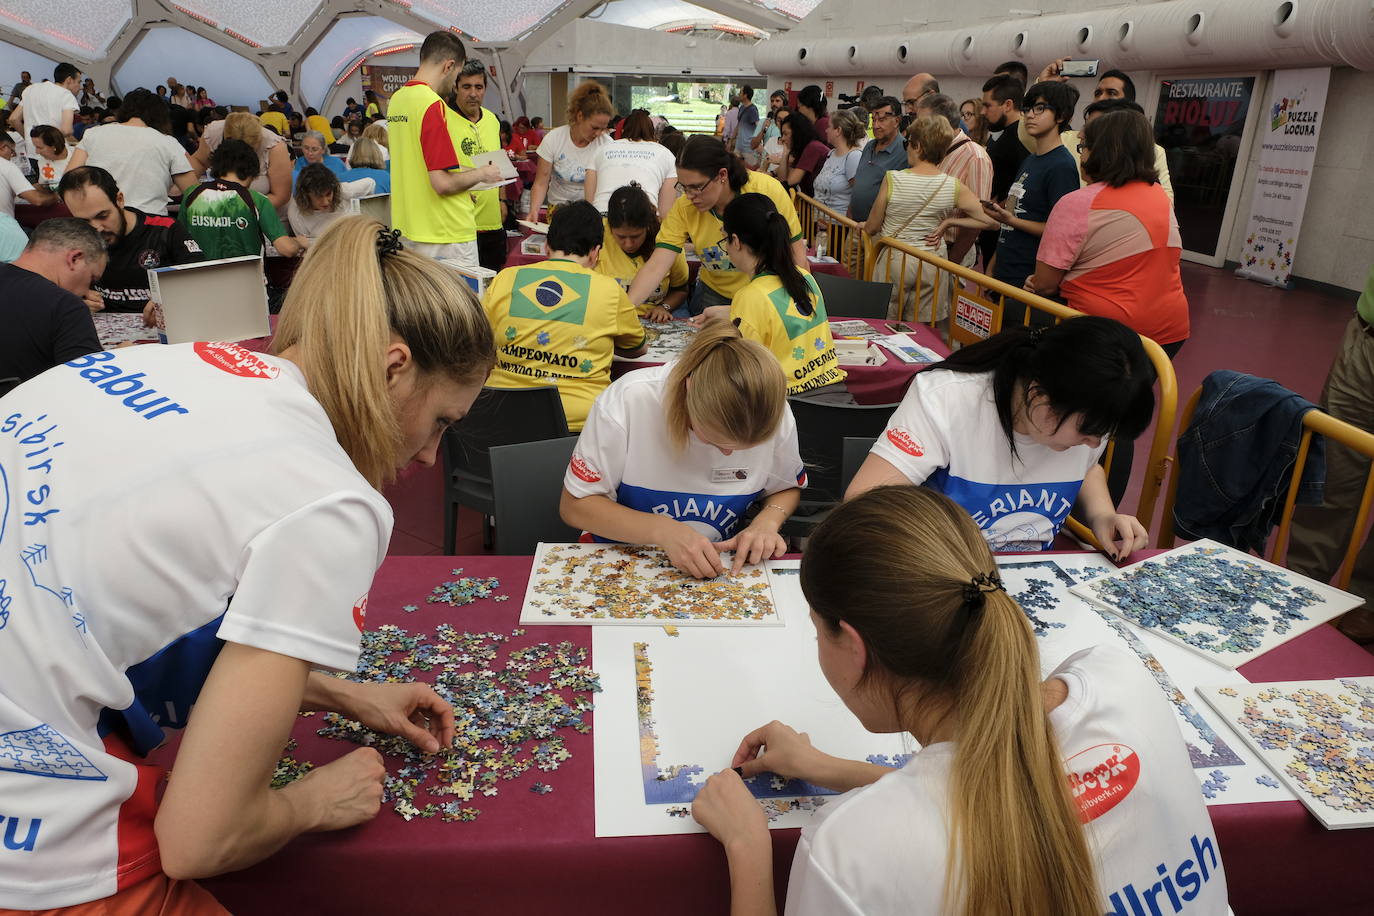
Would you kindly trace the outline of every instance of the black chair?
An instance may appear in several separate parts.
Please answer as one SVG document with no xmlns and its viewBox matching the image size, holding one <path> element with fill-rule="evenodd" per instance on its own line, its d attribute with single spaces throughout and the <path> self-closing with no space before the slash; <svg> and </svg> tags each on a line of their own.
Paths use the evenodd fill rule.
<svg viewBox="0 0 1374 916">
<path fill-rule="evenodd" d="M 841 498 L 848 489 L 850 484 L 877 441 L 877 438 L 859 437 L 847 437 L 843 440 L 842 453 L 842 464 L 840 488 Z"/>
<path fill-rule="evenodd" d="M 892 294 L 893 284 L 889 282 L 866 281 L 817 272 L 812 275 L 822 294 L 828 317 L 886 319 Z"/>
<path fill-rule="evenodd" d="M 7 378 L 0 378 L 0 397 L 6 395 L 20 384 L 20 379 L 16 377 L 9 377 Z"/>
<path fill-rule="evenodd" d="M 495 553 L 503 555 L 530 556 L 540 542 L 575 542 L 581 532 L 568 526 L 560 518 L 559 509 L 565 472 L 577 441 L 576 437 L 555 439 L 494 447 L 490 451 L 494 503 Z"/>
<path fill-rule="evenodd" d="M 569 432 L 561 400 L 555 386 L 516 389 L 484 388 L 469 413 L 460 424 L 445 432 L 443 444 L 445 487 L 445 520 L 444 547 L 446 555 L 454 555 L 456 548 L 455 529 L 459 504 L 475 509 L 484 516 L 483 543 L 489 549 L 492 545 L 490 519 L 495 514 L 490 449 L 500 446 L 568 437 Z"/>
<path fill-rule="evenodd" d="M 806 469 L 808 482 L 798 509 L 780 530 L 785 536 L 804 535 L 824 517 L 824 513 L 842 499 L 847 482 L 844 473 L 845 439 L 866 439 L 870 443 L 882 434 L 897 404 L 861 405 L 824 403 L 793 396 L 788 402 L 796 422 L 800 454 Z"/>
</svg>

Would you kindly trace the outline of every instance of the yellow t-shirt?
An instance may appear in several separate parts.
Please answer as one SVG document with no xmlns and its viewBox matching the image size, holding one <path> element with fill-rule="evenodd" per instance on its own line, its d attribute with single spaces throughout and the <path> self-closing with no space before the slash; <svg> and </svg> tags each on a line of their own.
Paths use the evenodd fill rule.
<svg viewBox="0 0 1374 916">
<path fill-rule="evenodd" d="M 476 237 L 475 215 L 472 196 L 468 191 L 441 196 L 431 187 L 429 171 L 445 171 L 471 166 L 471 160 L 464 161 L 460 148 L 463 134 L 458 113 L 451 111 L 429 85 L 411 80 L 391 96 L 388 112 L 388 135 L 390 156 L 392 225 L 408 239 L 419 243 L 450 244 L 474 241 Z"/>
<path fill-rule="evenodd" d="M 260 121 L 265 125 L 273 127 L 279 135 L 289 139 L 290 132 L 288 119 L 282 112 L 274 110 L 267 110 L 262 112 L 259 116 Z"/>
<path fill-rule="evenodd" d="M 333 143 L 335 139 L 335 134 L 328 121 L 321 115 L 315 115 L 306 117 L 306 123 L 307 129 L 316 131 L 322 134 L 326 139 L 326 144 Z"/>
<path fill-rule="evenodd" d="M 788 384 L 788 394 L 792 395 L 842 381 L 847 375 L 839 366 L 822 294 L 810 274 L 802 270 L 806 284 L 810 288 L 813 313 L 809 316 L 802 315 L 777 275 L 772 273 L 759 274 L 735 295 L 730 308 L 730 317 L 745 338 L 760 342 L 775 354 L 784 371 Z"/>
<path fill-rule="evenodd" d="M 559 388 L 570 430 L 580 431 L 597 395 L 609 385 L 614 348 L 635 349 L 643 343 L 645 334 L 634 307 L 616 281 L 569 260 L 552 259 L 535 264 L 505 268 L 490 282 L 483 304 L 497 340 L 498 359 L 487 383 L 494 387 L 517 388 L 553 384 Z"/>
<path fill-rule="evenodd" d="M 474 167 L 472 157 L 476 154 L 500 150 L 500 122 L 490 110 L 482 109 L 481 120 L 475 124 L 460 113 L 452 113 L 456 122 L 460 139 L 459 150 L 464 169 Z M 499 196 L 504 188 L 493 188 L 472 193 L 475 209 L 475 223 L 477 231 L 490 231 L 502 228 Z"/>
<path fill-rule="evenodd" d="M 636 274 L 646 262 L 646 258 L 626 254 L 620 247 L 607 222 L 605 226 L 602 250 L 596 269 L 600 273 L 613 279 L 627 292 Z M 654 306 L 661 305 L 668 293 L 674 289 L 685 289 L 689 280 L 689 273 L 685 256 L 679 251 L 667 276 L 639 308 L 640 315 L 646 314 Z"/>
<path fill-rule="evenodd" d="M 699 211 L 685 193 L 675 201 L 658 234 L 656 247 L 682 252 L 687 241 L 691 241 L 701 262 L 698 278 L 714 291 L 730 299 L 749 282 L 750 278 L 735 268 L 722 246 L 723 237 L 721 216 L 713 210 Z M 790 197 L 779 181 L 760 172 L 750 172 L 748 180 L 738 193 L 760 193 L 770 198 L 787 221 L 793 242 L 803 237 L 798 217 Z"/>
</svg>

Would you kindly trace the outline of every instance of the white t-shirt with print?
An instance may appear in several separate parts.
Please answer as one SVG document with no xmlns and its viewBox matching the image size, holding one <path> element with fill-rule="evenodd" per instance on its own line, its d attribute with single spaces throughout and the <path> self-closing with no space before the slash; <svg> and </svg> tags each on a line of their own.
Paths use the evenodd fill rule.
<svg viewBox="0 0 1374 916">
<path fill-rule="evenodd" d="M 799 454 L 795 424 L 790 409 L 785 410 L 774 436 L 762 444 L 727 455 L 690 433 L 686 447 L 679 452 L 669 440 L 665 411 L 665 386 L 672 364 L 633 371 L 612 383 L 595 401 L 581 433 L 563 483 L 574 497 L 602 495 L 637 511 L 661 514 L 687 524 L 713 541 L 726 540 L 738 532 L 746 510 L 762 496 L 805 485 L 805 470 Z"/>
<path fill-rule="evenodd" d="M 192 171 L 185 150 L 177 140 L 150 127 L 127 124 L 110 124 L 87 129 L 79 146 L 87 152 L 87 164 L 103 168 L 110 172 L 125 198 L 125 205 L 149 214 L 166 215 L 168 208 L 168 190 L 173 176 Z"/>
<path fill-rule="evenodd" d="M 604 216 L 607 211 L 611 196 L 619 188 L 637 182 L 657 209 L 659 192 L 664 182 L 675 178 L 676 172 L 675 160 L 672 153 L 659 143 L 648 141 L 634 141 L 621 139 L 602 145 L 589 168 L 597 172 L 597 193 L 593 203 Z"/>
<path fill-rule="evenodd" d="M 32 158 L 37 156 L 29 136 L 33 129 L 42 125 L 50 125 L 61 129 L 64 111 L 79 112 L 79 107 L 75 96 L 63 86 L 50 82 L 41 82 L 30 85 L 21 96 L 20 103 L 23 109 L 22 116 L 24 123 L 22 152 Z"/>
<path fill-rule="evenodd" d="M 15 845 L 0 846 L 0 908 L 41 909 L 100 899 L 157 872 L 158 859 L 152 823 L 160 771 L 139 758 L 162 740 L 164 727 L 182 728 L 223 639 L 301 659 L 318 666 L 350 670 L 356 665 L 367 591 L 389 541 L 393 516 L 387 502 L 362 478 L 338 444 L 331 424 L 293 363 L 226 344 L 199 343 L 97 352 L 57 366 L 0 399 L 0 747 L 0 814 Z"/>
<path fill-rule="evenodd" d="M 1133 916 L 1145 913 L 1222 916 L 1228 912 L 1226 879 L 1215 834 L 1172 711 L 1139 660 L 1116 649 L 1095 646 L 1072 655 L 1050 675 L 1067 683 L 1068 699 L 1049 714 L 1074 797 L 1080 808 L 1106 914 Z M 827 805 L 803 831 L 793 861 L 785 911 L 788 916 L 905 916 L 946 912 L 945 873 L 949 848 L 950 781 L 957 745 L 945 742 L 922 748 L 904 767 Z"/>
<path fill-rule="evenodd" d="M 1105 442 L 1094 449 L 1082 444 L 1060 452 L 1015 433 L 1016 452 L 1014 456 L 1001 426 L 992 391 L 992 373 L 970 374 L 938 369 L 918 373 L 871 453 L 885 459 L 911 481 L 944 493 L 967 510 L 995 551 L 1037 551 L 1049 548 L 1075 502 L 1083 480 L 1105 449 Z"/>
<path fill-rule="evenodd" d="M 537 152 L 538 156 L 551 164 L 550 181 L 546 199 L 547 203 L 561 205 L 584 199 L 585 174 L 587 169 L 591 168 L 600 150 L 611 142 L 605 133 L 599 135 L 584 147 L 576 147 L 571 138 L 569 128 L 565 125 L 550 130 L 540 143 Z"/>
<path fill-rule="evenodd" d="M 32 183 L 11 160 L 0 158 L 0 212 L 10 216 L 15 214 L 16 200 L 20 194 L 33 189 Z"/>
</svg>

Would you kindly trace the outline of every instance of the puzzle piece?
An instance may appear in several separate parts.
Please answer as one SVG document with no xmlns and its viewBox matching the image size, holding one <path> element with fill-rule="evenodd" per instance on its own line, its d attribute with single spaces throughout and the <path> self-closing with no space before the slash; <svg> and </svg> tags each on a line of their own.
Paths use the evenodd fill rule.
<svg viewBox="0 0 1374 916">
<path fill-rule="evenodd" d="M 0 734 L 0 769 L 42 777 L 98 781 L 105 781 L 108 777 L 57 730 L 46 724 Z"/>
</svg>

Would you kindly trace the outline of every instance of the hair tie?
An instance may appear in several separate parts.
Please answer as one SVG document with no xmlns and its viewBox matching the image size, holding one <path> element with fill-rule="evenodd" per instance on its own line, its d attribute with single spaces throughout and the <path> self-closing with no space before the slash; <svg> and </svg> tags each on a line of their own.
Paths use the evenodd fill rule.
<svg viewBox="0 0 1374 916">
<path fill-rule="evenodd" d="M 980 573 L 972 577 L 970 581 L 963 586 L 965 604 L 973 608 L 982 607 L 982 595 L 998 590 L 1005 590 L 998 572 L 989 573 Z"/>
<path fill-rule="evenodd" d="M 395 254 L 402 251 L 404 247 L 400 240 L 400 229 L 389 230 L 382 228 L 377 231 L 376 247 L 379 259 L 386 255 Z"/>
</svg>

